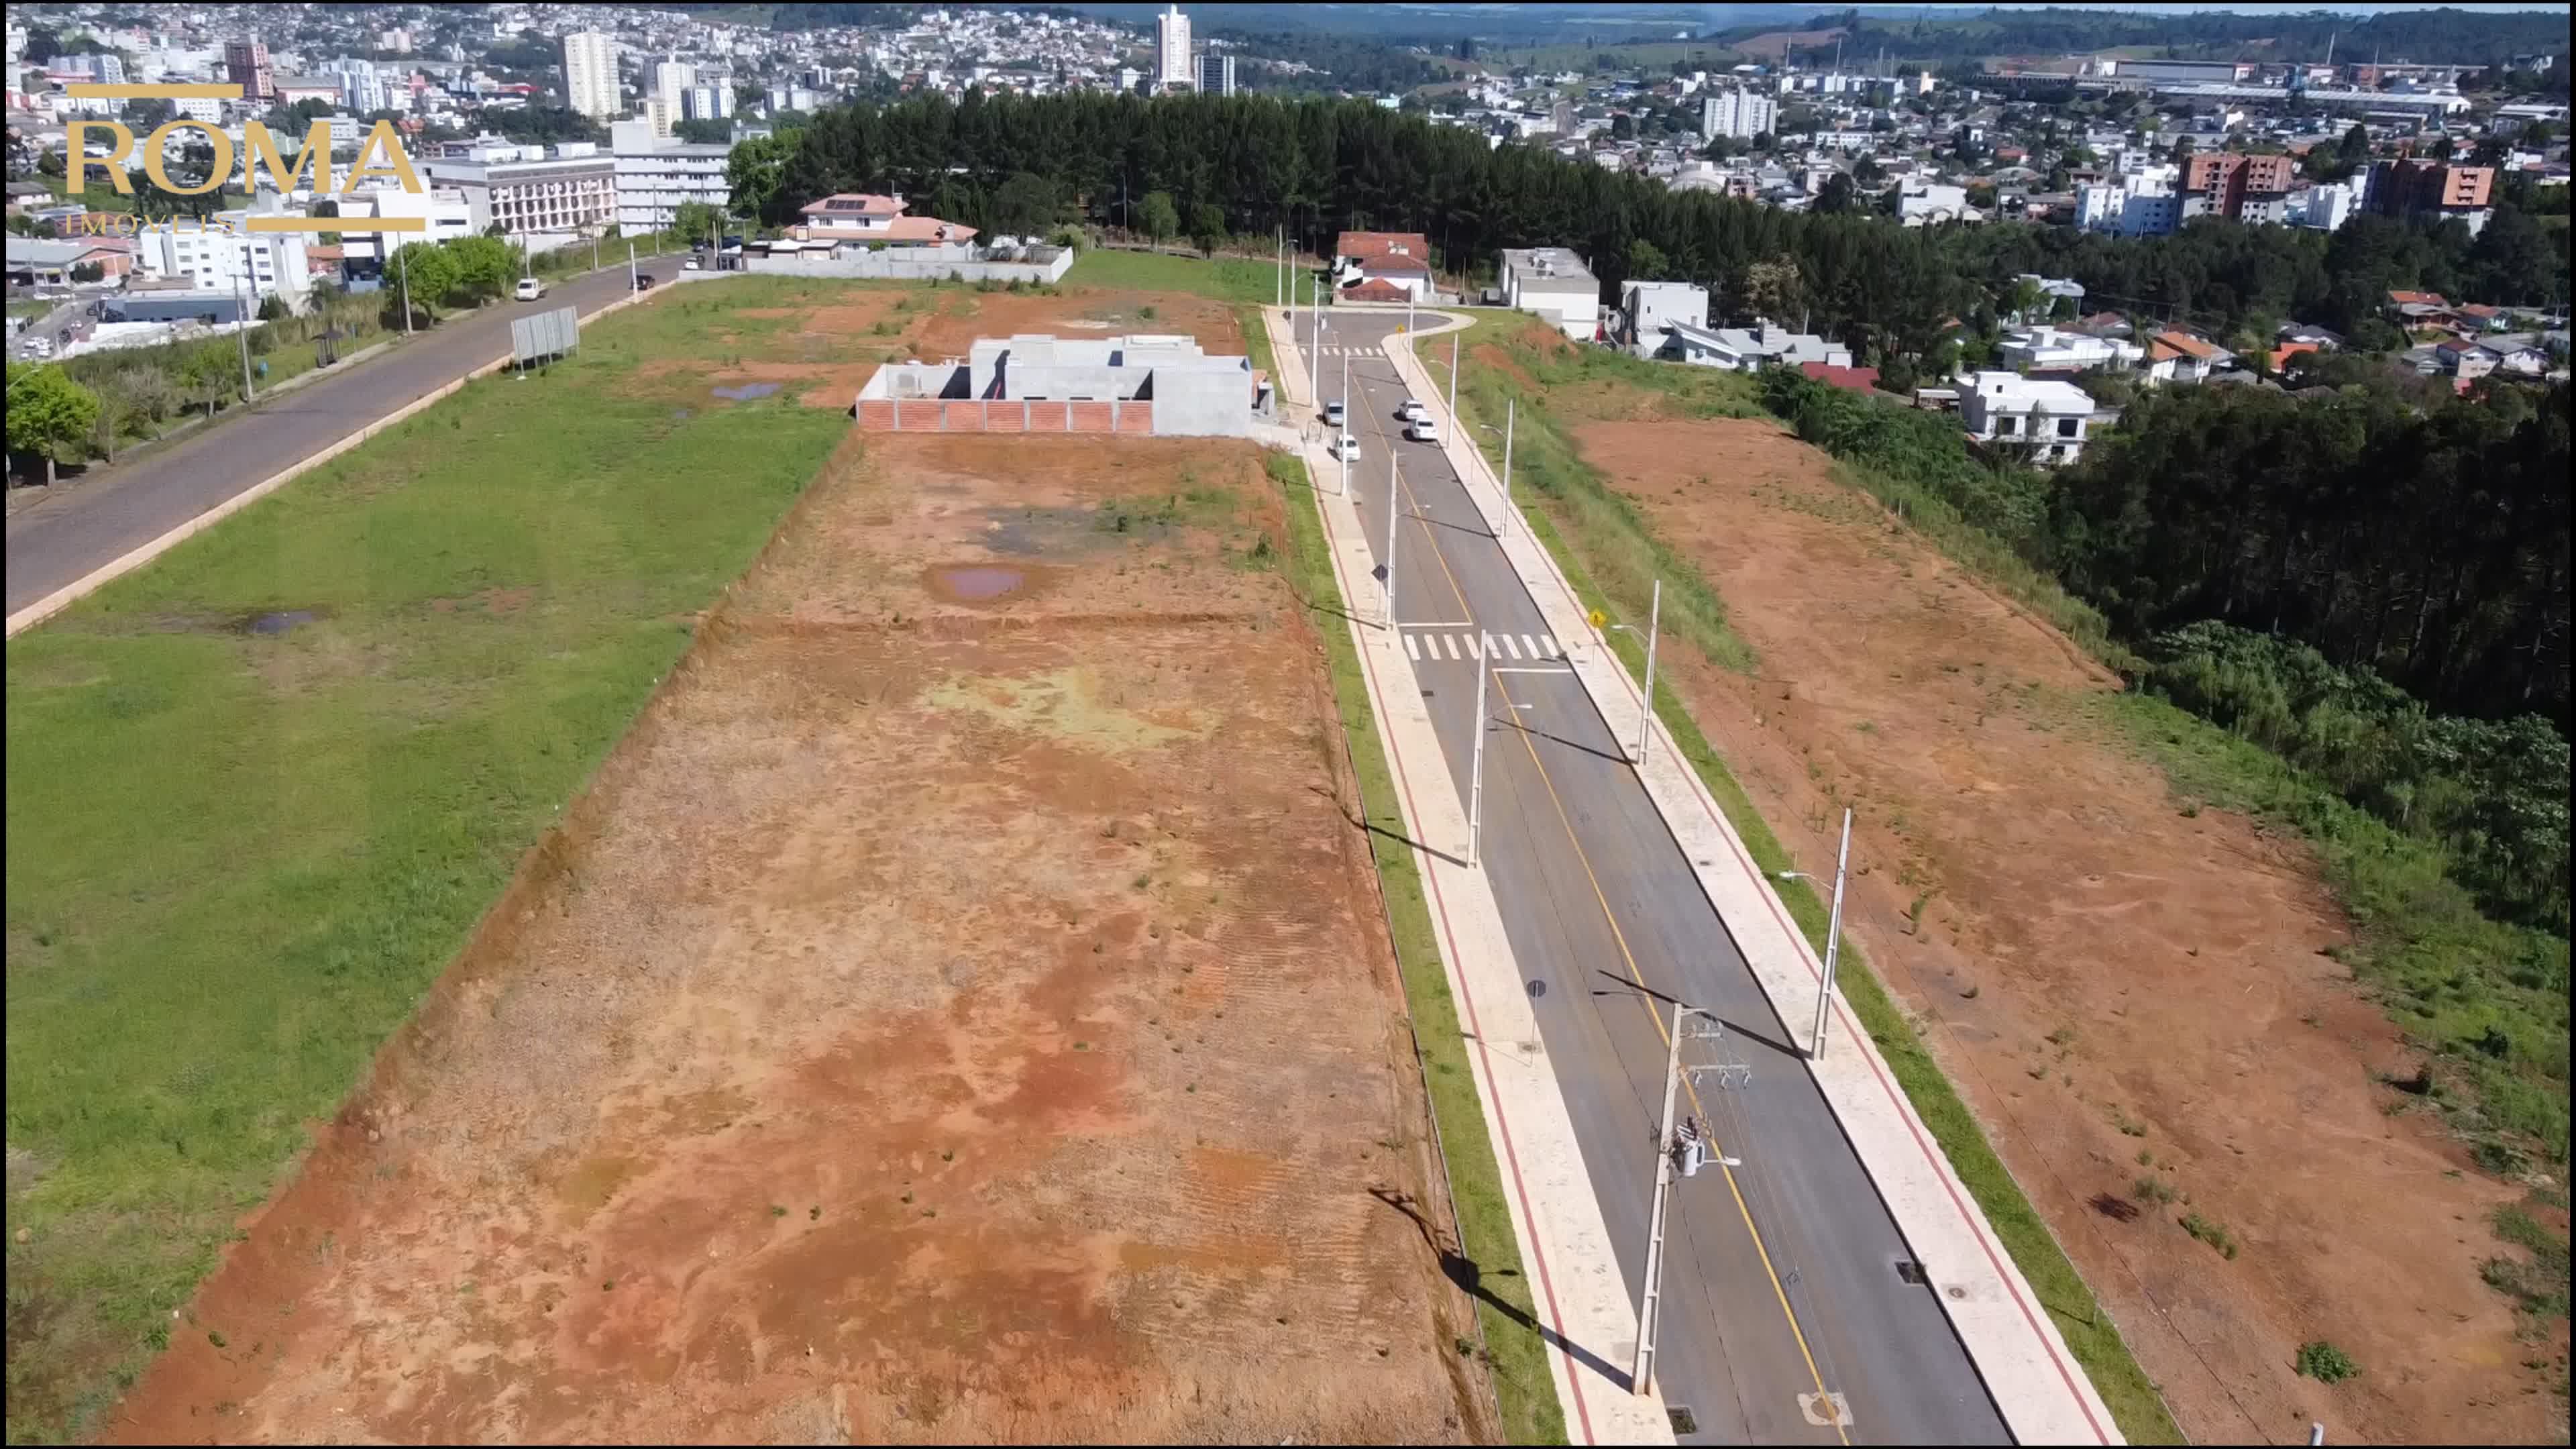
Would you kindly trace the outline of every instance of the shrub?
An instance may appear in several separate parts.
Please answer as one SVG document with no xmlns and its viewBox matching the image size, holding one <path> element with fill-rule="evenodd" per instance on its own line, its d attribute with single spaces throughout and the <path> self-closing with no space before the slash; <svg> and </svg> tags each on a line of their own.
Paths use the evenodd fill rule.
<svg viewBox="0 0 2576 1449">
<path fill-rule="evenodd" d="M 2329 1341 L 2317 1340 L 2303 1344 L 2297 1355 L 2296 1368 L 2298 1373 L 2329 1385 L 2360 1375 L 2361 1370 L 2347 1354 Z"/>
</svg>

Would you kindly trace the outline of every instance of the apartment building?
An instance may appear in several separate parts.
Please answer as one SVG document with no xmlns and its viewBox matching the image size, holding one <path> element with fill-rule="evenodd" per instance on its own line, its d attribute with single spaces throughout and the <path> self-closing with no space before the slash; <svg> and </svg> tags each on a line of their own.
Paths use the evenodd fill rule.
<svg viewBox="0 0 2576 1449">
<path fill-rule="evenodd" d="M 617 223 L 627 232 L 657 230 L 671 224 L 683 204 L 694 202 L 724 209 L 729 205 L 728 161 L 731 146 L 724 143 L 680 143 L 654 137 L 649 121 L 626 120 L 610 126 Z"/>
<path fill-rule="evenodd" d="M 1702 100 L 1700 133 L 1705 140 L 1722 136 L 1744 140 L 1776 129 L 1779 106 L 1775 98 L 1740 88 L 1729 88 Z"/>
<path fill-rule="evenodd" d="M 2284 219 L 2286 195 L 2298 187 L 2296 159 L 2284 154 L 2249 155 L 2231 152 L 2202 152 L 2186 159 L 2182 191 L 2206 198 L 2208 214 L 2236 220 L 2278 222 Z M 2250 205 L 2257 215 L 2246 215 Z"/>
<path fill-rule="evenodd" d="M 259 40 L 227 42 L 224 53 L 226 80 L 243 86 L 242 97 L 245 101 L 272 102 L 276 100 L 275 72 L 267 47 Z"/>
<path fill-rule="evenodd" d="M 2494 167 L 2463 166 L 2434 161 L 2403 158 L 2373 165 L 2363 205 L 2373 213 L 2398 218 L 2422 216 L 2463 219 L 2473 232 L 2481 230 L 2490 212 L 2496 172 Z"/>
<path fill-rule="evenodd" d="M 1574 340 L 1593 341 L 1600 331 L 1600 285 L 1583 260 L 1565 248 L 1544 247 L 1529 249 L 1508 249 L 1502 252 L 1499 281 L 1505 307 L 1541 315 Z"/>
<path fill-rule="evenodd" d="M 1198 89 L 1203 95 L 1230 96 L 1236 93 L 1236 58 L 1231 55 L 1210 53 L 1200 56 L 1197 67 Z"/>
<path fill-rule="evenodd" d="M 1166 14 L 1157 17 L 1157 49 L 1156 80 L 1160 86 L 1189 85 L 1194 81 L 1191 65 L 1191 20 L 1179 12 L 1176 4 L 1169 7 Z"/>
<path fill-rule="evenodd" d="M 426 181 L 464 193 L 475 232 L 481 233 L 497 222 L 513 238 L 548 232 L 572 232 L 617 220 L 614 160 L 592 143 L 566 143 L 554 146 L 512 144 L 485 136 L 472 141 L 444 143 L 438 155 L 423 161 L 418 168 Z"/>
<path fill-rule="evenodd" d="M 563 62 L 570 108 L 580 114 L 602 121 L 618 114 L 622 108 L 615 46 L 607 35 L 592 30 L 566 35 L 563 48 Z"/>
</svg>

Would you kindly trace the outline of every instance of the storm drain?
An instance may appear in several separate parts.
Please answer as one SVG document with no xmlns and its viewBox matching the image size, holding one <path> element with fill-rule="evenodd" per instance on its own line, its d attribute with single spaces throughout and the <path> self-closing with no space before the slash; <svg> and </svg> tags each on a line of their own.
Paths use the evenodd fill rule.
<svg viewBox="0 0 2576 1449">
<path fill-rule="evenodd" d="M 1693 1410 L 1687 1405 L 1668 1405 L 1667 1412 L 1671 1430 L 1676 1437 L 1692 1435 L 1699 1431 Z"/>
<path fill-rule="evenodd" d="M 1894 1264 L 1895 1271 L 1902 1281 L 1915 1285 L 1928 1285 L 1928 1276 L 1922 1264 L 1915 1260 L 1899 1259 Z"/>
</svg>

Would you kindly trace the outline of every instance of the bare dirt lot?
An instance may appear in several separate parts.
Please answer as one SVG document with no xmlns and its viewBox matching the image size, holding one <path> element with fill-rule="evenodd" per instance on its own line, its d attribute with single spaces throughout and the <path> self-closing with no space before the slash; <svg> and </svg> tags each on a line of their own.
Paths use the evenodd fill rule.
<svg viewBox="0 0 2576 1449">
<path fill-rule="evenodd" d="M 1471 1315 L 1399 1201 L 1437 1193 L 1401 997 L 1364 847 L 1353 833 L 1319 648 L 1275 569 L 1279 505 L 1249 445 L 1143 440 L 852 437 L 521 877 L 280 1198 L 257 1216 L 108 1430 L 120 1442 L 1451 1441 L 1492 1437 L 1457 1343 Z"/>
<path fill-rule="evenodd" d="M 1858 805 L 1848 928 L 1907 1009 L 2196 1442 L 2286 1442 L 2320 1419 L 2335 1442 L 2437 1442 L 2462 1433 L 2528 1443 L 2564 1433 L 2504 1298 L 2480 1283 L 2479 1262 L 2499 1251 L 2485 1218 L 2513 1193 L 2480 1175 L 2427 1118 L 2385 1114 L 2395 1095 L 2374 1079 L 2415 1065 L 2390 1024 L 2322 951 L 2346 933 L 2300 845 L 2239 816 L 2177 802 L 2160 774 L 2096 722 L 2110 680 L 2069 642 L 1991 595 L 1828 473 L 1828 460 L 1764 420 L 1592 423 L 1579 432 L 1582 451 L 1650 512 L 1658 532 L 1702 565 L 1761 662 L 1757 678 L 1666 658 L 1696 718 L 1806 870 L 1830 867 L 1841 803 Z M 2298 1347 L 2318 1338 L 2344 1347 L 2364 1373 L 2331 1389 L 2293 1373 Z M 2228 1259 L 2177 1226 L 2186 1212 L 2221 1226 L 2239 1247 Z M 2166 1203 L 2138 1189 L 2150 1177 L 2177 1194 Z"/>
</svg>

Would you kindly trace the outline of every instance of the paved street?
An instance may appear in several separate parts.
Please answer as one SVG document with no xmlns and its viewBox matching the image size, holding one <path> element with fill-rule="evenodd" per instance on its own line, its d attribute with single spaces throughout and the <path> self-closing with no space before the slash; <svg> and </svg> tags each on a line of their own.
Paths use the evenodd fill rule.
<svg viewBox="0 0 2576 1449">
<path fill-rule="evenodd" d="M 1696 1421 L 1682 1442 L 2002 1443 L 2010 1437 L 1931 1288 L 1905 1280 L 1906 1245 L 1801 1060 L 1769 1000 L 1746 966 L 1628 761 L 1638 721 L 1604 722 L 1438 446 L 1403 440 L 1397 411 L 1407 392 L 1377 348 L 1402 315 L 1343 313 L 1327 331 L 1322 394 L 1335 396 L 1348 361 L 1351 423 L 1363 456 L 1350 470 L 1375 562 L 1385 564 L 1389 456 L 1398 464 L 1395 603 L 1407 654 L 1462 800 L 1469 793 L 1479 648 L 1492 648 L 1495 667 L 1486 712 L 1483 861 L 1632 1293 L 1642 1282 L 1670 998 L 1715 1011 L 1727 1025 L 1718 1043 L 1686 1043 L 1686 1061 L 1741 1063 L 1752 1075 L 1740 1088 L 1704 1076 L 1691 1097 L 1721 1152 L 1743 1165 L 1709 1169 L 1674 1188 L 1657 1381 L 1667 1402 Z M 1849 1423 L 1818 1412 L 1823 1395 L 1841 1395 Z M 1361 618 L 1378 617 L 1383 594 L 1349 601 Z M 1624 1354 L 1626 1345 L 1583 1345 L 1598 1355 Z"/>
<path fill-rule="evenodd" d="M 621 264 L 559 284 L 538 304 L 505 303 L 456 319 L 341 373 L 283 393 L 244 416 L 224 415 L 202 432 L 104 469 L 12 514 L 6 522 L 6 612 L 13 613 L 176 528 L 303 458 L 510 351 L 510 320 L 533 310 L 573 304 L 585 315 L 628 295 L 628 270 Z M 669 283 L 681 259 L 667 254 L 643 266 Z"/>
</svg>

